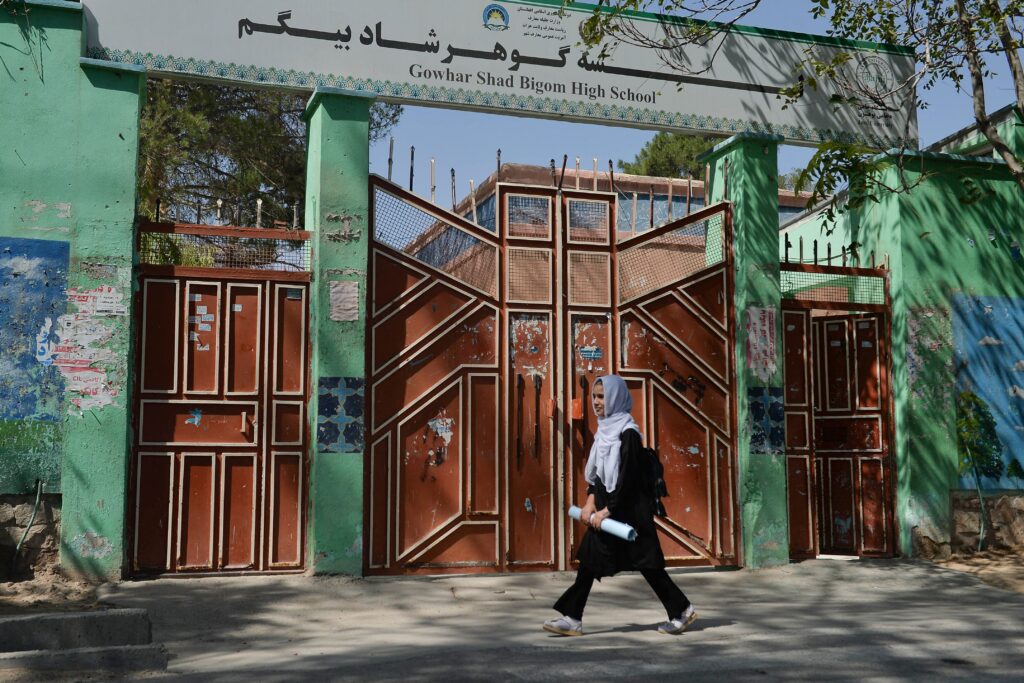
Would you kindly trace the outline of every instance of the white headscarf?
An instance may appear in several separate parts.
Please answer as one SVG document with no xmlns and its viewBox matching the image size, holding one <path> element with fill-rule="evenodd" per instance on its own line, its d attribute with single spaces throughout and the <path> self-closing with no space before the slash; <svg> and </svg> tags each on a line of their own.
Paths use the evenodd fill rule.
<svg viewBox="0 0 1024 683">
<path fill-rule="evenodd" d="M 599 378 L 604 390 L 605 417 L 598 417 L 598 428 L 585 468 L 585 480 L 593 485 L 598 477 L 609 492 L 614 492 L 617 486 L 620 464 L 621 434 L 628 429 L 633 429 L 642 437 L 642 433 L 630 413 L 632 406 L 632 399 L 624 380 L 615 374 Z"/>
</svg>

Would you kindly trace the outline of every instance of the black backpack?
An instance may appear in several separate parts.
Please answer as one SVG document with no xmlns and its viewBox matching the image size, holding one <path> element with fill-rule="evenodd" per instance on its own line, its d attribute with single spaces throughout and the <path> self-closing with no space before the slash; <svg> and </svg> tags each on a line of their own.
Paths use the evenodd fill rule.
<svg viewBox="0 0 1024 683">
<path fill-rule="evenodd" d="M 667 517 L 667 513 L 660 498 L 669 497 L 664 478 L 664 468 L 657 453 L 654 449 L 645 446 L 641 450 L 641 465 L 645 481 L 645 490 L 648 491 L 653 503 L 654 513 L 661 517 Z"/>
</svg>

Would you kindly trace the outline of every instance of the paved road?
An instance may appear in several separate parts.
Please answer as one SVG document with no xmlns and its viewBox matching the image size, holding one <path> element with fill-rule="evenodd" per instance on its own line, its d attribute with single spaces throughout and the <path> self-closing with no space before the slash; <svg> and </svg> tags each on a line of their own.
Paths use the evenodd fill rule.
<svg viewBox="0 0 1024 683">
<path fill-rule="evenodd" d="M 662 636 L 653 630 L 664 615 L 652 593 L 639 575 L 621 575 L 596 586 L 584 620 L 585 638 L 562 638 L 541 631 L 540 622 L 554 614 L 548 607 L 572 580 L 570 573 L 424 579 L 372 579 L 284 577 L 174 579 L 122 584 L 103 589 L 105 602 L 150 610 L 156 640 L 166 644 L 172 657 L 167 679 L 233 681 L 347 680 L 360 681 L 460 681 L 683 680 L 687 681 L 780 680 L 1024 680 L 1024 596 L 987 586 L 970 576 L 915 561 L 849 561 L 818 560 L 766 571 L 679 571 L 673 573 L 702 615 L 690 631 L 679 637 Z"/>
</svg>

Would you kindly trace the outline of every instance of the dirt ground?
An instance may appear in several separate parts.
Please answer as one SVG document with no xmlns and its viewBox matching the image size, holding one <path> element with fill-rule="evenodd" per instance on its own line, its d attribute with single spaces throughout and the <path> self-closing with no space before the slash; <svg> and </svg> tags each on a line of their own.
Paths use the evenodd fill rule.
<svg viewBox="0 0 1024 683">
<path fill-rule="evenodd" d="M 1013 550 L 992 550 L 966 555 L 954 555 L 950 560 L 934 562 L 938 566 L 975 575 L 983 582 L 996 587 L 1024 594 L 1024 547 Z"/>
<path fill-rule="evenodd" d="M 0 583 L 0 615 L 11 615 L 60 611 L 78 611 L 94 609 L 99 606 L 96 585 L 70 580 L 54 571 L 36 574 L 32 580 Z"/>
<path fill-rule="evenodd" d="M 52 570 L 37 575 L 34 579 L 26 581 L 0 583 L 0 615 L 11 615 L 58 611 L 77 611 L 95 609 L 101 606 L 96 585 L 71 580 Z M 950 560 L 934 562 L 937 566 L 977 576 L 983 582 L 998 588 L 1024 594 L 1024 547 L 1014 550 L 994 550 L 968 555 L 955 555 Z"/>
</svg>

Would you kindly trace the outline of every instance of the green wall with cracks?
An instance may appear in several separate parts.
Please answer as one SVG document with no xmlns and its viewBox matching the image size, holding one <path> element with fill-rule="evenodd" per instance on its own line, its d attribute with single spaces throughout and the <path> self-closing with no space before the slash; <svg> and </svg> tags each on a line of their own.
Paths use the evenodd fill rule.
<svg viewBox="0 0 1024 683">
<path fill-rule="evenodd" d="M 783 445 L 778 438 L 772 440 L 766 432 L 783 428 L 784 419 L 765 422 L 754 418 L 753 403 L 759 401 L 765 409 L 774 401 L 782 401 L 782 363 L 779 259 L 778 254 L 777 153 L 781 137 L 741 133 L 725 141 L 703 155 L 702 162 L 710 165 L 710 196 L 713 202 L 726 199 L 733 203 L 733 212 L 736 331 L 735 354 L 737 364 L 738 496 L 742 528 L 743 565 L 754 569 L 789 563 L 786 461 Z M 775 371 L 759 376 L 747 363 L 747 311 L 767 308 L 775 313 Z"/>
<path fill-rule="evenodd" d="M 363 565 L 363 407 L 365 399 L 366 281 L 369 240 L 369 110 L 374 96 L 363 93 L 319 87 L 307 105 L 308 146 L 306 210 L 307 228 L 315 233 L 315 275 L 311 305 L 312 376 L 315 380 L 309 413 L 316 445 L 312 450 L 310 482 L 311 505 L 308 532 L 308 565 L 316 574 L 361 574 Z M 332 283 L 348 283 L 350 293 L 358 293 L 358 316 L 332 309 Z"/>
<path fill-rule="evenodd" d="M 896 508 L 900 553 L 912 555 L 921 536 L 941 543 L 950 540 L 950 491 L 959 488 L 956 443 L 956 374 L 951 299 L 958 295 L 1024 298 L 1024 261 L 1014 260 L 1009 244 L 1024 242 L 1024 194 L 1012 180 L 1004 163 L 993 159 L 917 152 L 904 159 L 901 173 L 892 154 L 885 155 L 893 162 L 879 170 L 879 181 L 893 188 L 904 180 L 912 187 L 907 193 L 877 192 L 872 199 L 840 216 L 829 239 L 838 247 L 860 242 L 861 265 L 866 265 L 872 250 L 880 263 L 888 256 L 890 293 L 892 298 L 892 372 L 897 493 Z M 791 242 L 803 234 L 805 241 L 823 236 L 820 216 L 812 217 L 788 230 Z M 1007 128 L 1003 134 L 1020 146 L 1024 138 Z"/>
<path fill-rule="evenodd" d="M 130 304 L 139 118 L 146 76 L 137 70 L 82 59 L 83 17 L 80 4 L 67 2 L 8 3 L 0 13 L 0 177 L 0 238 L 65 241 L 71 245 L 66 286 L 84 291 L 104 286 L 126 306 Z M 97 578 L 118 578 L 122 570 L 129 421 L 131 340 L 130 317 L 116 314 L 86 316 L 94 331 L 100 333 L 93 350 L 101 351 L 92 368 L 105 372 L 105 385 L 113 395 L 108 405 L 74 404 L 84 396 L 66 382 L 59 422 L 7 422 L 1 426 L 0 464 L 4 493 L 26 493 L 24 484 L 44 477 L 52 493 L 58 487 L 62 495 L 61 562 L 64 569 Z M 84 304 L 67 303 L 66 314 L 85 313 Z"/>
</svg>

